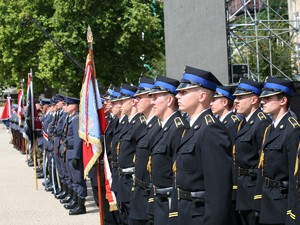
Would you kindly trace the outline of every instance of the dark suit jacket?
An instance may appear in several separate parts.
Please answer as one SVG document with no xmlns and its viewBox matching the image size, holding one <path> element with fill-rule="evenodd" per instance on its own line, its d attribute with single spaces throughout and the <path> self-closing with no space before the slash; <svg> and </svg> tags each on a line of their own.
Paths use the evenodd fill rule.
<svg viewBox="0 0 300 225">
<path fill-rule="evenodd" d="M 268 129 L 264 143 L 262 147 L 264 153 L 263 176 L 277 181 L 292 183 L 291 179 L 294 179 L 295 161 L 300 139 L 300 127 L 294 122 L 295 120 L 288 112 L 274 129 Z M 280 187 L 276 188 L 268 186 L 263 179 L 262 187 L 262 195 L 260 211 L 260 223 L 267 224 L 277 224 L 281 223 L 284 224 L 286 220 L 287 207 L 288 203 L 288 187 Z"/>
<path fill-rule="evenodd" d="M 176 162 L 177 168 L 176 179 L 177 187 L 184 191 L 190 192 L 205 191 L 205 200 L 204 204 L 198 204 L 185 200 L 179 200 L 178 209 L 178 224 L 195 224 L 193 217 L 202 216 L 204 224 L 225 225 L 228 218 L 228 212 L 231 201 L 232 173 L 231 142 L 226 129 L 222 123 L 212 115 L 211 110 L 206 110 L 200 115 L 191 128 L 187 129 L 182 139 L 178 150 Z"/>
<path fill-rule="evenodd" d="M 238 177 L 237 185 L 238 185 L 237 193 L 236 206 L 236 210 L 251 210 L 253 209 L 255 189 L 260 155 L 260 151 L 263 139 L 265 129 L 271 122 L 270 118 L 266 115 L 258 108 L 252 115 L 248 122 L 244 121 L 244 125 L 242 127 L 238 132 L 235 140 L 236 150 L 236 163 L 238 167 L 245 169 L 249 169 L 253 170 L 253 174 L 251 176 L 247 176 L 243 175 Z"/>
</svg>

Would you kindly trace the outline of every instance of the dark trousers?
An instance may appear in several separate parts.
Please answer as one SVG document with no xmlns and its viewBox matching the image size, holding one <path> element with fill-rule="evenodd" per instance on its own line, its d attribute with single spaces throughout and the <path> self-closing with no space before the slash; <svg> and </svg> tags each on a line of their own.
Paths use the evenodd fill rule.
<svg viewBox="0 0 300 225">
<path fill-rule="evenodd" d="M 131 225 L 150 225 L 149 221 L 147 220 L 138 220 L 130 218 L 128 220 L 128 224 Z"/>
<path fill-rule="evenodd" d="M 242 225 L 258 225 L 258 218 L 256 218 L 253 211 L 252 210 L 249 210 L 245 211 L 240 211 L 241 221 L 242 221 Z"/>
</svg>

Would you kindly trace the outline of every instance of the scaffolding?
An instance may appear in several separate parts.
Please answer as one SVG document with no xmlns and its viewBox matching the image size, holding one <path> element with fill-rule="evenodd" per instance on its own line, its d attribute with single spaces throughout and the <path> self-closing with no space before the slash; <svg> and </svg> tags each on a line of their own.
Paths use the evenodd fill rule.
<svg viewBox="0 0 300 225">
<path fill-rule="evenodd" d="M 293 80 L 299 76 L 300 72 L 300 56 L 299 54 L 300 46 L 298 41 L 299 37 L 299 13 L 297 7 L 299 0 L 288 0 L 288 15 L 283 16 L 278 13 L 279 9 L 273 8 L 269 5 L 269 0 L 226 0 L 226 8 L 228 40 L 228 52 L 229 68 L 231 76 L 233 76 L 231 66 L 236 64 L 248 66 L 247 77 L 259 81 L 263 81 L 265 74 L 262 74 L 262 63 L 267 64 L 268 68 L 264 67 L 264 72 L 271 76 L 284 77 L 288 79 Z M 289 51 L 291 61 L 290 66 L 291 70 L 287 73 L 287 71 L 281 68 L 284 66 L 275 62 L 274 57 L 276 50 L 274 50 L 274 42 L 285 49 Z M 251 56 L 252 62 L 250 69 L 249 62 Z M 262 17 L 262 11 L 264 15 Z"/>
</svg>

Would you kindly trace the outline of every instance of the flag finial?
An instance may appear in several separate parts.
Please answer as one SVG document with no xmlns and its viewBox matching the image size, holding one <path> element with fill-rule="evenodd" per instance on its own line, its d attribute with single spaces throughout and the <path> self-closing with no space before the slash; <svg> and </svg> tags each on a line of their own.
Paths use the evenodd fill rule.
<svg viewBox="0 0 300 225">
<path fill-rule="evenodd" d="M 91 29 L 91 28 L 88 24 L 87 33 L 87 41 L 89 44 L 89 48 L 92 49 L 93 39 L 93 35 Z"/>
</svg>

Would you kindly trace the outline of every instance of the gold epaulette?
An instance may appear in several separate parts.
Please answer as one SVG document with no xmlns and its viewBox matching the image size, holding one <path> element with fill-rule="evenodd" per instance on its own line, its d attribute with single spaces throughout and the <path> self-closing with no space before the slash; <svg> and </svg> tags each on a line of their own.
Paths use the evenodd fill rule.
<svg viewBox="0 0 300 225">
<path fill-rule="evenodd" d="M 257 115 L 260 120 L 264 120 L 268 118 L 266 116 L 263 112 L 259 112 Z"/>
<path fill-rule="evenodd" d="M 176 117 L 174 120 L 175 125 L 177 128 L 183 126 L 184 124 L 180 117 Z"/>
<path fill-rule="evenodd" d="M 146 124 L 146 119 L 144 115 L 142 115 L 139 117 L 141 124 Z"/>
<path fill-rule="evenodd" d="M 215 123 L 215 122 L 214 118 L 210 115 L 209 114 L 204 117 L 207 125 L 211 123 Z"/>
<path fill-rule="evenodd" d="M 300 126 L 297 120 L 293 117 L 289 117 L 288 120 L 293 127 L 294 128 L 296 128 Z"/>
<path fill-rule="evenodd" d="M 231 118 L 233 122 L 240 122 L 240 118 L 239 117 L 235 115 L 231 115 Z"/>
</svg>

